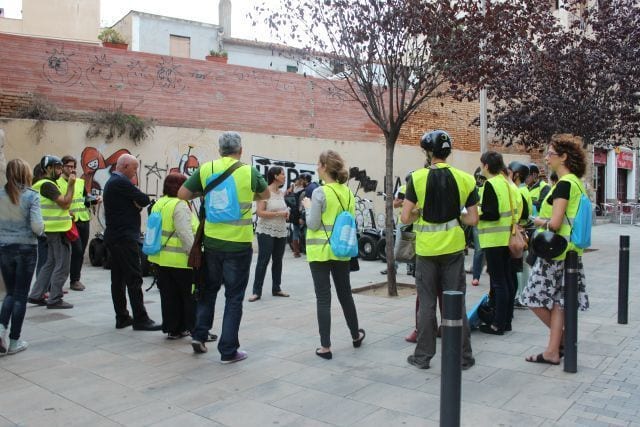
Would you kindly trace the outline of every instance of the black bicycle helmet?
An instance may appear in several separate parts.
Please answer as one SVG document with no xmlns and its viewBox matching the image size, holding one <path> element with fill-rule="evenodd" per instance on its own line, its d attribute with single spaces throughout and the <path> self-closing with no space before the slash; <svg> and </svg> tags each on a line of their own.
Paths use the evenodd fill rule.
<svg viewBox="0 0 640 427">
<path fill-rule="evenodd" d="M 533 250 L 536 255 L 545 259 L 550 260 L 562 254 L 566 249 L 568 245 L 567 239 L 549 230 L 544 230 L 542 231 L 536 231 L 533 235 L 531 245 Z"/>
<path fill-rule="evenodd" d="M 52 166 L 63 166 L 63 164 L 60 158 L 56 156 L 52 155 L 44 155 L 40 161 L 40 165 L 44 171 L 47 167 Z"/>
<path fill-rule="evenodd" d="M 539 174 L 540 172 L 538 166 L 534 163 L 530 163 L 529 166 L 529 170 L 530 174 Z"/>
<path fill-rule="evenodd" d="M 425 151 L 433 152 L 438 157 L 446 157 L 450 154 L 452 147 L 452 140 L 448 133 L 442 130 L 434 130 L 426 133 L 421 137 L 420 144 Z"/>
<path fill-rule="evenodd" d="M 516 172 L 520 178 L 521 181 L 524 182 L 528 176 L 530 172 L 530 170 L 529 166 L 517 161 L 512 161 L 514 162 L 509 163 L 508 168 L 510 170 L 515 174 Z"/>
</svg>

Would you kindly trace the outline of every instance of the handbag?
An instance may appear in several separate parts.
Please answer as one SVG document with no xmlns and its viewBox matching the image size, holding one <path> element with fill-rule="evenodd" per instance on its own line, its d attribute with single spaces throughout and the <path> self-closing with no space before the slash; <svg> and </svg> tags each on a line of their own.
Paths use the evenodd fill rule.
<svg viewBox="0 0 640 427">
<path fill-rule="evenodd" d="M 70 229 L 65 232 L 65 236 L 69 242 L 74 242 L 79 239 L 79 232 L 77 228 L 76 223 L 72 221 L 72 225 Z"/>
<path fill-rule="evenodd" d="M 414 259 L 416 254 L 415 250 L 416 240 L 416 236 L 415 232 L 409 231 L 403 231 L 399 230 L 399 233 L 396 233 L 396 240 L 394 250 L 395 260 L 399 262 L 412 262 Z"/>
<path fill-rule="evenodd" d="M 194 242 L 189 253 L 187 265 L 193 269 L 194 273 L 194 282 L 197 287 L 204 283 L 203 246 L 205 219 L 205 213 L 204 202 L 202 202 L 200 207 L 199 216 L 199 224 L 194 237 Z M 203 197 L 214 188 L 222 182 L 237 169 L 244 164 L 238 161 L 225 170 L 221 175 L 207 185 L 204 190 L 202 196 Z"/>
<path fill-rule="evenodd" d="M 512 222 L 511 227 L 511 231 L 508 245 L 510 254 L 512 258 L 516 259 L 520 259 L 522 258 L 527 245 L 524 229 L 516 222 L 515 214 L 511 197 L 511 189 L 509 184 L 507 182 Z"/>
<path fill-rule="evenodd" d="M 355 256 L 350 258 L 350 271 L 352 272 L 359 271 L 360 269 L 359 263 L 358 256 Z"/>
</svg>

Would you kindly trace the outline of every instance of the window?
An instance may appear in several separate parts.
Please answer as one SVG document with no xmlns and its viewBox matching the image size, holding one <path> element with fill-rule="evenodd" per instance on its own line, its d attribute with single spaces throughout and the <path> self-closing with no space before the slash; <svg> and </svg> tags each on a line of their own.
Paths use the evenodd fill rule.
<svg viewBox="0 0 640 427">
<path fill-rule="evenodd" d="M 298 71 L 298 67 L 293 65 L 287 65 L 286 70 L 288 72 L 297 73 Z"/>
<path fill-rule="evenodd" d="M 177 57 L 190 58 L 190 37 L 179 36 L 175 35 L 170 35 L 170 55 Z"/>
</svg>

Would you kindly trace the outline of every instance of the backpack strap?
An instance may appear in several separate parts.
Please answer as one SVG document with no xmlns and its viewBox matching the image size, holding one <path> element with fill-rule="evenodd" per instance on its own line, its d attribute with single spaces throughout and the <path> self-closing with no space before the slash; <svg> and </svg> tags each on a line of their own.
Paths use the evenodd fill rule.
<svg viewBox="0 0 640 427">
<path fill-rule="evenodd" d="M 568 217 L 566 208 L 565 210 L 565 217 L 571 228 L 570 227 L 570 232 L 569 241 L 571 237 L 571 232 L 572 232 L 575 221 L 575 217 L 573 223 L 571 221 Z M 585 194 L 582 190 L 581 185 L 576 182 L 571 178 L 567 178 L 566 182 L 567 181 L 571 184 L 575 184 L 578 188 L 582 195 L 586 195 Z"/>
<path fill-rule="evenodd" d="M 332 190 L 332 191 L 335 195 L 340 205 L 342 210 L 340 213 L 347 211 L 342 204 L 340 199 L 337 193 L 334 189 L 327 185 L 326 185 L 322 187 L 324 188 L 328 188 Z M 330 237 L 323 222 L 321 219 L 321 224 L 324 230 L 327 237 L 327 242 L 324 244 L 329 243 L 329 241 Z M 347 208 L 349 207 L 351 198 L 351 192 L 349 192 L 349 202 L 347 206 Z M 326 193 L 325 195 L 325 200 L 326 198 Z"/>
<path fill-rule="evenodd" d="M 230 176 L 235 170 L 244 165 L 242 162 L 238 161 L 229 167 L 220 175 L 206 186 L 203 191 L 202 197 L 206 196 L 208 193 L 220 184 Z M 205 214 L 204 203 L 201 203 L 199 215 L 199 219 L 201 223 L 203 223 Z M 212 175 L 213 173 L 213 162 L 211 162 Z"/>
</svg>

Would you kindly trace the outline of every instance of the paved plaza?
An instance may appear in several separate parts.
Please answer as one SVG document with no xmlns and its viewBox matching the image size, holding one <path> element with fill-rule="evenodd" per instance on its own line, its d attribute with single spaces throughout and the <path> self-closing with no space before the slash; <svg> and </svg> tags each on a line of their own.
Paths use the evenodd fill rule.
<svg viewBox="0 0 640 427">
<path fill-rule="evenodd" d="M 221 365 L 215 343 L 209 344 L 209 354 L 193 355 L 189 340 L 168 341 L 162 333 L 115 329 L 108 270 L 85 266 L 83 280 L 88 290 L 68 293 L 66 300 L 76 305 L 73 310 L 55 311 L 29 306 L 22 337 L 31 344 L 26 352 L 0 358 L 0 425 L 59 425 L 106 426 L 110 425 L 225 426 L 420 426 L 439 425 L 440 357 L 436 356 L 429 370 L 419 370 L 405 362 L 414 347 L 402 339 L 412 328 L 415 302 L 414 296 L 393 299 L 355 294 L 361 327 L 368 333 L 361 349 L 354 349 L 334 293 L 332 337 L 334 360 L 326 361 L 313 354 L 319 344 L 313 287 L 305 258 L 296 259 L 287 251 L 284 262 L 283 288 L 291 298 L 273 298 L 268 291 L 259 302 L 246 303 L 240 332 L 241 348 L 249 352 L 249 359 L 232 365 Z M 615 426 L 640 426 L 640 293 L 638 289 L 640 241 L 640 227 L 610 224 L 593 228 L 593 251 L 584 255 L 591 309 L 579 315 L 578 373 L 568 375 L 561 366 L 526 363 L 525 356 L 542 352 L 548 332 L 529 310 L 516 310 L 512 332 L 499 336 L 471 333 L 476 365 L 462 374 L 462 424 L 470 426 L 553 426 L 558 425 Z M 618 235 L 631 235 L 630 324 L 617 325 Z M 361 271 L 352 274 L 353 288 L 382 280 L 382 262 L 361 262 Z M 161 321 L 159 294 L 156 287 L 144 295 L 151 318 Z M 468 287 L 467 304 L 475 303 L 488 288 L 488 276 L 482 275 L 480 288 Z M 213 332 L 219 332 L 223 303 L 219 297 Z M 413 279 L 400 273 L 400 282 Z M 268 273 L 265 288 L 271 286 Z"/>
</svg>

